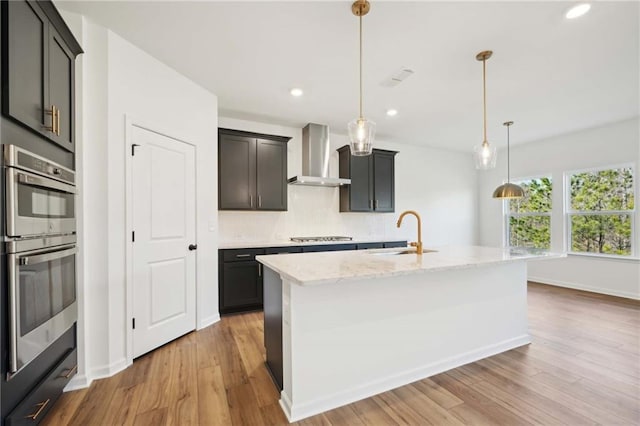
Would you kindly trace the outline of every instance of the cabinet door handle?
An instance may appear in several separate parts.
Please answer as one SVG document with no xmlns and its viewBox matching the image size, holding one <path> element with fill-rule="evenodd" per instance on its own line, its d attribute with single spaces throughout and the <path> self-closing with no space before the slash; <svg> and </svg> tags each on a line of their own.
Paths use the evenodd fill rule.
<svg viewBox="0 0 640 426">
<path fill-rule="evenodd" d="M 51 116 L 51 126 L 44 126 L 43 129 L 47 131 L 49 131 L 55 134 L 56 132 L 56 109 L 55 105 L 52 105 L 50 109 L 45 109 L 45 114 Z"/>
<path fill-rule="evenodd" d="M 258 264 L 258 271 L 260 278 L 262 275 L 262 264 Z"/>
<path fill-rule="evenodd" d="M 244 258 L 249 257 L 252 255 L 250 254 L 239 254 L 235 256 L 238 258 Z"/>
<path fill-rule="evenodd" d="M 50 402 L 50 398 L 45 401 L 37 404 L 35 405 L 40 407 L 38 409 L 36 412 L 24 417 L 26 418 L 34 420 L 38 417 L 48 404 Z"/>
<path fill-rule="evenodd" d="M 377 210 L 379 206 L 378 200 L 376 198 L 375 203 L 375 210 Z"/>
<path fill-rule="evenodd" d="M 374 206 L 373 208 L 373 200 L 369 200 L 369 205 L 371 210 L 373 210 Z"/>
<path fill-rule="evenodd" d="M 60 111 L 57 107 L 56 110 L 56 131 L 55 131 L 57 136 L 60 136 Z"/>
<path fill-rule="evenodd" d="M 261 197 L 262 196 L 258 195 L 258 207 L 261 207 L 262 206 Z"/>
<path fill-rule="evenodd" d="M 188 247 L 189 250 L 192 251 L 197 250 L 197 244 L 190 244 Z"/>
<path fill-rule="evenodd" d="M 250 207 L 253 207 L 253 199 L 252 195 L 249 196 L 250 200 Z"/>
</svg>

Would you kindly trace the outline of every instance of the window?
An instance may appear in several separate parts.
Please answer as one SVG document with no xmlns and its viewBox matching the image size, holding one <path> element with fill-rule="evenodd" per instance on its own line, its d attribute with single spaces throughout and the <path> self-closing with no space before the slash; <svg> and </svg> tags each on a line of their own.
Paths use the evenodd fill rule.
<svg viewBox="0 0 640 426">
<path fill-rule="evenodd" d="M 566 178 L 568 201 L 567 208 L 568 245 L 571 252 L 629 256 L 633 255 L 632 238 L 634 226 L 634 194 L 633 169 L 629 167 L 618 167 L 570 173 Z"/>
<path fill-rule="evenodd" d="M 534 178 L 517 182 L 524 190 L 525 198 L 508 200 L 507 229 L 508 247 L 530 247 L 544 249 L 550 249 L 552 194 L 552 180 L 546 176 L 539 178 Z"/>
</svg>

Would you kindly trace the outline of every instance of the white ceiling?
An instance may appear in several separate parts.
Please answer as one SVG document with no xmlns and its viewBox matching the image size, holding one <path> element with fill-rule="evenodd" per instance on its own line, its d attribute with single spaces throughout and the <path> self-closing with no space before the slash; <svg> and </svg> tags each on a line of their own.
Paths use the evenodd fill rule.
<svg viewBox="0 0 640 426">
<path fill-rule="evenodd" d="M 364 19 L 364 114 L 378 124 L 378 137 L 399 142 L 469 151 L 482 140 L 482 64 L 474 59 L 477 52 L 488 49 L 495 51 L 487 66 L 489 140 L 504 143 L 503 121 L 513 120 L 512 139 L 515 144 L 638 116 L 640 102 L 639 31 L 640 11 L 638 2 L 596 2 L 586 16 L 568 22 L 563 14 L 573 2 L 384 2 L 372 0 L 371 11 Z M 328 123 L 336 133 L 346 133 L 346 123 L 357 116 L 358 56 L 357 18 L 350 13 L 350 2 L 132 2 L 56 1 L 60 8 L 79 13 L 109 28 L 217 95 L 222 115 L 301 126 L 308 122 Z M 380 83 L 403 65 L 415 69 L 415 74 L 395 88 L 382 87 Z M 288 93 L 291 87 L 303 87 L 305 95 L 295 99 Z M 398 108 L 399 114 L 392 119 L 384 114 L 388 108 Z"/>
</svg>

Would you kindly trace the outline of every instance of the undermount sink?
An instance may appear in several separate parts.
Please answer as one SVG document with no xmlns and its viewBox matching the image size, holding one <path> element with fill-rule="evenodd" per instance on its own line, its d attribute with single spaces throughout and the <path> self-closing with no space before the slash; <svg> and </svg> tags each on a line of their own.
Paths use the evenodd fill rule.
<svg viewBox="0 0 640 426">
<path fill-rule="evenodd" d="M 412 254 L 417 254 L 415 250 L 398 250 L 400 251 L 396 251 L 374 252 L 370 252 L 369 254 L 381 256 L 397 255 Z M 430 253 L 437 252 L 437 250 L 424 249 L 422 253 Z"/>
</svg>

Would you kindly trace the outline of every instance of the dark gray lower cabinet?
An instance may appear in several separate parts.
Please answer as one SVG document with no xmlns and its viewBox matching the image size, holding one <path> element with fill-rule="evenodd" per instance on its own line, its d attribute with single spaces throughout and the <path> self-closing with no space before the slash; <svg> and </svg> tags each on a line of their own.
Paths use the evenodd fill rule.
<svg viewBox="0 0 640 426">
<path fill-rule="evenodd" d="M 262 303 L 261 266 L 257 261 L 249 261 L 245 262 L 229 263 L 224 264 L 223 269 L 225 280 L 233 284 L 224 288 L 223 297 L 223 303 L 225 307 L 231 309 L 235 308 L 255 306 L 259 307 Z"/>
<path fill-rule="evenodd" d="M 5 422 L 7 426 L 20 425 L 30 425 L 39 423 L 46 415 L 61 394 L 63 389 L 77 370 L 77 349 L 70 349 L 63 358 L 27 397 L 10 413 Z"/>
<path fill-rule="evenodd" d="M 0 425 L 31 425 L 38 424 L 47 414 L 55 404 L 67 384 L 77 371 L 76 329 L 74 325 L 13 377 L 6 381 L 7 363 L 3 361 L 0 365 L 2 366 L 0 385 Z M 6 336 L 3 331 L 9 329 L 5 319 L 3 317 L 0 321 L 3 330 L 0 334 Z M 7 340 L 0 343 L 3 355 L 8 353 Z M 1 299 L 5 296 L 0 291 Z"/>
<path fill-rule="evenodd" d="M 255 260 L 255 256 L 265 253 L 264 249 L 235 249 L 233 250 L 220 250 L 219 301 L 219 309 L 221 314 L 262 309 L 263 300 L 262 277 L 262 265 Z"/>
<path fill-rule="evenodd" d="M 328 244 L 324 245 L 303 246 L 302 249 L 303 253 L 308 252 L 316 252 L 333 251 L 356 250 L 358 246 L 355 244 Z"/>
<path fill-rule="evenodd" d="M 380 242 L 375 242 L 373 243 L 358 243 L 357 246 L 357 250 L 370 249 L 379 249 L 384 248 L 384 243 Z"/>
<path fill-rule="evenodd" d="M 395 241 L 391 242 L 383 242 L 384 248 L 398 248 L 407 247 L 407 241 Z"/>
<path fill-rule="evenodd" d="M 264 255 L 283 254 L 365 249 L 389 247 L 406 247 L 407 241 L 390 241 L 382 242 L 312 245 L 237 249 L 225 249 L 219 250 L 219 314 L 226 314 L 263 309 L 263 300 L 269 298 L 268 289 L 263 290 L 264 270 L 263 266 L 255 260 L 255 256 Z"/>
<path fill-rule="evenodd" d="M 283 352 L 282 348 L 283 342 L 282 317 L 283 313 L 282 298 L 282 282 L 279 276 L 269 268 L 265 268 L 264 285 L 264 341 L 266 353 L 266 362 L 267 368 L 279 390 L 283 390 Z"/>
</svg>

